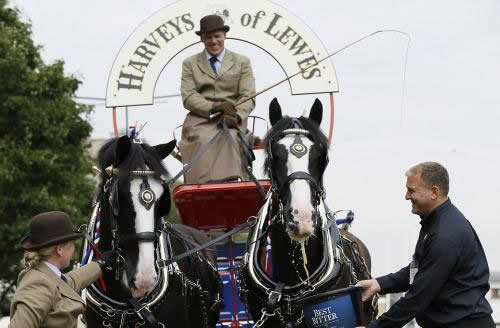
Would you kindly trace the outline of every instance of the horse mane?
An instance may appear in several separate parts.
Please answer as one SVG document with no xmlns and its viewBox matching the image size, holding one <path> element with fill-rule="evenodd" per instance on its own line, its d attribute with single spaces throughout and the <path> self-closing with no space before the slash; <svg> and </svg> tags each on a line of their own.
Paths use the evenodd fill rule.
<svg viewBox="0 0 500 328">
<path fill-rule="evenodd" d="M 154 148 L 146 143 L 130 143 L 130 149 L 126 159 L 120 163 L 117 163 L 116 154 L 116 150 L 119 138 L 113 138 L 101 147 L 98 153 L 97 160 L 101 173 L 102 182 L 104 181 L 107 175 L 105 169 L 111 165 L 115 168 L 119 168 L 120 170 L 118 177 L 119 184 L 124 187 L 124 183 L 129 185 L 129 171 L 134 170 L 153 170 L 159 175 L 169 176 L 168 172 L 162 162 L 162 160 Z"/>
<path fill-rule="evenodd" d="M 294 119 L 298 119 L 305 129 L 311 133 L 311 137 L 312 141 L 326 151 L 328 151 L 329 146 L 328 139 L 321 130 L 318 124 L 311 120 L 307 118 L 302 116 L 298 118 L 293 118 L 288 116 L 284 116 L 269 130 L 264 139 L 265 151 L 264 172 L 268 173 L 270 169 L 270 154 L 271 150 L 270 148 L 271 142 L 281 134 L 284 130 L 292 128 L 294 123 Z"/>
</svg>

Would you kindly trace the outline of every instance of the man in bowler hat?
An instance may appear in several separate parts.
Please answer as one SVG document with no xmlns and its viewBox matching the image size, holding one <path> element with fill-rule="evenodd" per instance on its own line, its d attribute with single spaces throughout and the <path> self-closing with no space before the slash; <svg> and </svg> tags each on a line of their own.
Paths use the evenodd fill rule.
<svg viewBox="0 0 500 328">
<path fill-rule="evenodd" d="M 247 57 L 228 50 L 225 46 L 226 34 L 230 29 L 219 15 L 208 15 L 200 19 L 200 30 L 195 32 L 205 46 L 203 51 L 184 60 L 182 68 L 181 87 L 181 93 L 184 107 L 189 111 L 183 124 L 182 137 L 179 145 L 183 162 L 189 163 L 201 147 L 207 143 L 219 132 L 221 121 L 227 126 L 234 142 L 230 142 L 225 136 L 218 138 L 210 150 L 204 153 L 202 157 L 185 175 L 185 183 L 204 183 L 231 178 L 239 178 L 243 180 L 250 180 L 246 169 L 248 165 L 247 159 L 242 159 L 242 150 L 237 137 L 237 131 L 247 135 L 247 117 L 255 106 L 255 99 L 246 102 L 236 107 L 235 103 L 243 98 L 255 95 L 255 82 L 250 61 Z"/>
<path fill-rule="evenodd" d="M 63 275 L 61 271 L 69 266 L 74 250 L 74 240 L 81 238 L 83 234 L 73 230 L 70 218 L 65 212 L 53 211 L 37 215 L 31 219 L 29 234 L 21 240 L 20 247 L 25 250 L 22 262 L 24 268 L 18 276 L 17 288 L 11 303 L 11 319 L 9 328 L 44 327 L 65 327 L 72 328 L 77 327 L 77 321 L 78 315 L 84 312 L 85 303 L 77 293 L 97 280 L 101 273 L 101 268 L 111 263 L 114 259 L 114 252 L 105 252 L 98 262 L 92 262 L 80 268 Z"/>
</svg>

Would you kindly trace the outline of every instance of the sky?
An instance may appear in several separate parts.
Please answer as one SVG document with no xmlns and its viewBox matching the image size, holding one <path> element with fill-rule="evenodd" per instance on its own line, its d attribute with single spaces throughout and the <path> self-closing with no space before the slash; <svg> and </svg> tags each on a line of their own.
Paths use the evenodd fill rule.
<svg viewBox="0 0 500 328">
<path fill-rule="evenodd" d="M 411 44 L 405 61 L 407 38 L 397 33 L 379 34 L 333 57 L 340 90 L 336 95 L 333 139 L 330 150 L 330 163 L 325 174 L 325 182 L 329 206 L 334 209 L 352 209 L 355 213 L 355 220 L 351 230 L 367 244 L 372 255 L 374 276 L 397 270 L 409 262 L 418 236 L 419 218 L 411 213 L 411 204 L 404 199 L 406 170 L 417 163 L 430 160 L 442 163 L 450 173 L 450 198 L 472 223 L 482 242 L 492 271 L 500 271 L 500 169 L 500 93 L 498 89 L 500 82 L 500 2 L 496 0 L 454 0 L 430 1 L 387 0 L 371 1 L 277 0 L 273 2 L 293 12 L 316 33 L 330 53 L 363 36 L 381 29 L 398 29 L 410 35 Z M 10 0 L 23 12 L 23 19 L 32 21 L 34 42 L 43 46 L 42 55 L 47 64 L 59 59 L 64 60 L 66 73 L 74 75 L 83 82 L 77 94 L 86 97 L 104 97 L 108 75 L 115 56 L 127 38 L 141 22 L 173 1 L 117 1 Z M 129 108 L 129 122 L 147 123 L 142 135 L 149 143 L 156 144 L 170 141 L 175 128 L 182 123 L 186 113 L 179 98 L 170 98 L 154 105 Z M 254 114 L 267 118 L 268 104 L 273 97 L 278 97 L 285 114 L 296 116 L 309 109 L 316 97 L 322 101 L 326 111 L 329 111 L 328 97 L 324 95 L 291 96 L 286 83 L 258 97 Z M 276 63 L 260 50 L 238 41 L 228 39 L 226 47 L 251 57 L 258 91 L 285 77 Z M 163 72 L 155 91 L 156 96 L 179 94 L 181 59 L 202 50 L 200 45 L 190 48 L 173 60 Z M 111 111 L 101 104 L 97 105 L 91 119 L 94 138 L 109 138 L 112 132 Z M 170 172 L 176 173 L 181 165 L 173 160 L 166 160 Z M 118 114 L 118 126 L 125 126 L 125 112 L 123 108 Z M 262 154 L 257 154 L 256 173 L 261 176 Z M 328 128 L 331 117 L 326 112 L 322 128 Z M 265 124 L 257 129 L 265 132 Z"/>
</svg>

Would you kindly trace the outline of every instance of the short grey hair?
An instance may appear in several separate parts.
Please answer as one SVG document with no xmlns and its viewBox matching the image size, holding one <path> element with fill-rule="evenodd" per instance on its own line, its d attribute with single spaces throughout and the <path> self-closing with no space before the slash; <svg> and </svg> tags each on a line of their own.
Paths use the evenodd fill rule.
<svg viewBox="0 0 500 328">
<path fill-rule="evenodd" d="M 438 163 L 428 161 L 430 162 L 424 162 L 416 165 L 411 168 L 406 172 L 406 176 L 411 176 L 415 175 L 420 174 L 422 181 L 428 188 L 432 188 L 434 186 L 438 187 L 440 191 L 442 196 L 447 196 L 449 191 L 449 176 L 447 171 L 445 167 Z"/>
</svg>

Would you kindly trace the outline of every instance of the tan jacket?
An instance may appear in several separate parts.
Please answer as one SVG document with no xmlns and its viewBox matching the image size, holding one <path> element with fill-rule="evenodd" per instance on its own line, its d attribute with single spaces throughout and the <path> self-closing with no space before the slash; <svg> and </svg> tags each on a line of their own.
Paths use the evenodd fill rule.
<svg viewBox="0 0 500 328">
<path fill-rule="evenodd" d="M 220 121 L 220 117 L 210 119 L 210 110 L 215 102 L 227 100 L 235 102 L 243 98 L 255 94 L 255 80 L 249 59 L 226 49 L 219 73 L 217 77 L 212 70 L 204 52 L 199 53 L 184 60 L 183 65 L 181 83 L 181 93 L 184 106 L 189 111 L 183 124 L 181 141 L 179 145 L 184 163 L 189 163 L 200 147 L 207 143 L 219 130 L 216 124 Z M 221 179 L 231 176 L 239 176 L 244 180 L 248 180 L 249 178 L 243 165 L 247 165 L 241 158 L 241 151 L 236 135 L 236 130 L 230 130 L 235 142 L 231 144 L 226 136 L 221 136 L 216 143 L 185 176 L 185 183 L 205 183 L 211 180 Z M 247 117 L 255 106 L 255 98 L 237 107 L 238 114 L 242 120 L 239 129 L 247 136 Z"/>
<path fill-rule="evenodd" d="M 11 303 L 11 320 L 8 328 L 30 328 L 34 327 L 47 328 L 75 328 L 77 325 L 77 317 L 84 312 L 85 303 L 77 293 L 78 292 L 88 286 L 97 279 L 101 273 L 101 269 L 97 263 L 93 262 L 78 269 L 72 271 L 65 275 L 69 283 L 66 283 L 59 277 L 46 265 L 42 262 L 37 269 L 25 269 L 19 274 L 17 288 L 16 292 Z"/>
</svg>

